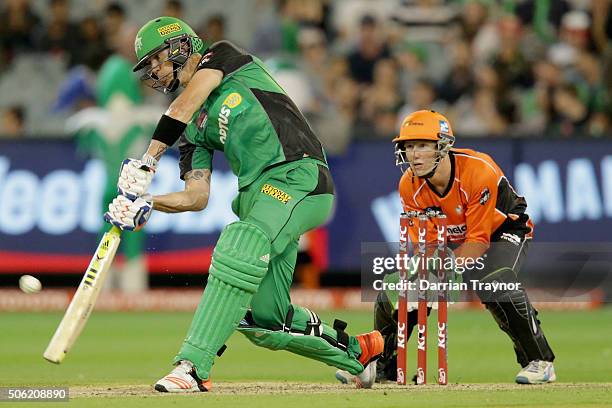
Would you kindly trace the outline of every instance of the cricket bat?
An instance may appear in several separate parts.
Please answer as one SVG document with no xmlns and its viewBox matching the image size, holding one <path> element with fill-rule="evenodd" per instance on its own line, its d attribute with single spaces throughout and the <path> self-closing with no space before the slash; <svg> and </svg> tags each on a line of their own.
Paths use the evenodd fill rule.
<svg viewBox="0 0 612 408">
<path fill-rule="evenodd" d="M 76 292 L 69 305 L 64 316 L 43 355 L 46 360 L 53 363 L 60 364 L 75 342 L 85 325 L 95 305 L 98 296 L 103 285 L 120 242 L 121 230 L 114 225 L 103 237 L 99 244 L 79 285 Z"/>
</svg>

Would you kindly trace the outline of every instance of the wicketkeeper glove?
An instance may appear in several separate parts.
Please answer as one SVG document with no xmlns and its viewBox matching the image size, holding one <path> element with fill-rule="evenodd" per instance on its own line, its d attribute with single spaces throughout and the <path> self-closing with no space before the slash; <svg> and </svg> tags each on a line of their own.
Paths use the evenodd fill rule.
<svg viewBox="0 0 612 408">
<path fill-rule="evenodd" d="M 122 230 L 137 231 L 141 229 L 147 222 L 153 210 L 153 204 L 149 196 L 139 197 L 133 201 L 122 195 L 118 195 L 109 205 L 109 209 L 104 215 L 104 220 L 118 227 Z"/>
</svg>

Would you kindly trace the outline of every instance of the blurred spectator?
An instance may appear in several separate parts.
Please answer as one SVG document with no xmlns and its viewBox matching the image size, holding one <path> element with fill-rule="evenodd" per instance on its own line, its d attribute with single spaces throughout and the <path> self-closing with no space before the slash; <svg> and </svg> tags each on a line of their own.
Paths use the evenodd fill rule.
<svg viewBox="0 0 612 408">
<path fill-rule="evenodd" d="M 79 29 L 79 47 L 77 47 L 73 56 L 75 65 L 84 65 L 94 70 L 98 69 L 109 55 L 110 51 L 107 41 L 97 19 L 93 15 L 85 18 L 80 22 Z"/>
<path fill-rule="evenodd" d="M 550 61 L 543 59 L 535 63 L 533 67 L 534 86 L 533 89 L 522 93 L 520 101 L 521 105 L 520 114 L 521 120 L 517 130 L 523 135 L 533 135 L 544 136 L 548 122 L 551 116 L 552 95 L 555 88 L 563 83 L 563 72 L 561 67 Z"/>
<path fill-rule="evenodd" d="M 467 136 L 500 136 L 510 129 L 510 125 L 516 120 L 516 107 L 507 91 L 505 84 L 501 83 L 498 73 L 490 66 L 484 65 L 477 68 L 475 76 L 476 88 L 469 94 L 463 95 L 452 108 L 449 119 L 453 122 L 457 133 Z"/>
<path fill-rule="evenodd" d="M 413 87 L 410 88 L 407 99 L 406 104 L 402 106 L 399 110 L 398 116 L 396 124 L 396 130 L 400 127 L 403 119 L 412 112 L 419 110 L 434 110 L 440 112 L 446 112 L 446 105 L 440 100 L 437 97 L 435 84 L 430 80 L 426 78 L 421 78 L 416 81 Z"/>
<path fill-rule="evenodd" d="M 342 113 L 335 100 L 335 83 L 346 76 L 349 70 L 345 59 L 339 58 L 331 58 L 327 46 L 326 34 L 319 28 L 312 26 L 301 29 L 298 39 L 300 50 L 299 68 L 304 72 L 306 80 L 310 87 L 311 104 L 306 115 L 328 153 L 337 154 L 344 152 L 350 140 L 353 120 L 352 116 Z"/>
<path fill-rule="evenodd" d="M 362 120 L 370 121 L 374 127 L 373 137 L 392 137 L 396 130 L 397 113 L 402 101 L 398 89 L 399 80 L 397 70 L 396 62 L 392 59 L 382 59 L 375 64 L 374 72 L 373 83 L 364 90 L 362 97 L 362 104 L 360 114 Z"/>
<path fill-rule="evenodd" d="M 183 19 L 183 3 L 179 0 L 167 0 L 164 7 L 162 14 L 164 16 L 174 17 L 179 19 Z"/>
<path fill-rule="evenodd" d="M 106 7 L 104 19 L 104 31 L 107 45 L 112 49 L 115 49 L 120 46 L 122 40 L 122 36 L 131 24 L 128 21 L 124 7 L 119 3 L 111 3 Z"/>
<path fill-rule="evenodd" d="M 298 53 L 299 15 L 299 0 L 276 0 L 276 9 L 278 14 L 274 12 L 263 15 L 258 23 L 253 37 L 253 41 L 251 47 L 253 52 L 262 56 L 268 56 L 275 53 L 294 55 Z"/>
<path fill-rule="evenodd" d="M 468 42 L 461 40 L 457 40 L 450 44 L 451 67 L 450 70 L 441 82 L 438 88 L 438 96 L 444 101 L 449 104 L 453 104 L 464 94 L 471 92 L 473 86 L 472 63 L 473 63 Z"/>
<path fill-rule="evenodd" d="M 78 40 L 78 26 L 69 20 L 69 16 L 70 4 L 69 0 L 49 0 L 50 16 L 47 23 L 42 32 L 39 46 L 42 51 L 46 51 L 55 54 L 60 54 L 67 53 L 69 63 L 69 67 L 75 64 L 75 57 L 78 51 L 77 50 L 81 45 Z"/>
<path fill-rule="evenodd" d="M 327 41 L 333 41 L 337 35 L 337 31 L 332 22 L 332 7 L 329 0 L 311 0 L 304 3 L 309 5 L 308 6 L 303 23 L 308 26 L 312 26 L 318 28 L 324 32 Z"/>
<path fill-rule="evenodd" d="M 344 76 L 337 79 L 334 83 L 332 88 L 333 102 L 337 106 L 339 114 L 341 117 L 352 123 L 357 119 L 357 106 L 359 102 L 359 88 L 357 83 L 351 78 L 347 76 Z"/>
<path fill-rule="evenodd" d="M 277 81 L 296 105 L 300 111 L 306 115 L 310 114 L 314 109 L 314 100 L 312 88 L 303 70 L 299 69 L 297 65 L 290 59 L 279 58 L 275 59 L 266 60 L 266 64 L 274 74 L 274 76 Z"/>
<path fill-rule="evenodd" d="M 590 19 L 587 13 L 583 11 L 574 10 L 565 14 L 562 19 L 562 25 L 559 37 L 559 41 L 551 46 L 549 50 L 549 56 L 557 63 L 563 66 L 575 64 L 578 52 L 588 50 L 589 44 Z"/>
<path fill-rule="evenodd" d="M 400 0 L 393 14 L 393 19 L 406 27 L 406 35 L 412 41 L 419 42 L 440 43 L 446 40 L 448 36 L 449 29 L 456 18 L 457 14 L 455 6 L 446 1 L 436 0 Z"/>
<path fill-rule="evenodd" d="M 601 65 L 595 54 L 587 52 L 581 52 L 577 57 L 575 78 L 571 78 L 573 84 L 575 84 L 581 101 L 586 105 L 591 114 L 589 125 L 589 133 L 599 136 L 605 133 L 608 126 L 610 109 L 610 105 L 609 96 L 607 92 L 603 81 Z"/>
<path fill-rule="evenodd" d="M 531 87 L 533 83 L 530 64 L 525 57 L 519 47 L 522 33 L 522 28 L 520 24 L 520 20 L 514 16 L 509 16 L 499 21 L 499 33 L 500 45 L 499 49 L 492 59 L 492 68 L 497 71 L 501 82 L 509 86 L 513 86 L 523 88 Z"/>
<path fill-rule="evenodd" d="M 523 24 L 531 26 L 536 34 L 542 41 L 549 42 L 553 41 L 561 25 L 561 20 L 563 15 L 570 11 L 570 6 L 568 1 L 564 0 L 523 0 L 516 3 L 516 7 L 514 11 L 521 20 Z"/>
<path fill-rule="evenodd" d="M 312 27 L 308 27 L 300 30 L 298 39 L 300 50 L 299 68 L 305 73 L 306 77 L 312 88 L 316 101 L 315 111 L 323 108 L 329 87 L 335 78 L 330 77 L 330 62 L 326 39 L 323 31 L 317 28 Z"/>
<path fill-rule="evenodd" d="M 460 130 L 479 136 L 499 135 L 516 136 L 583 133 L 595 137 L 611 133 L 612 57 L 612 1 L 608 0 L 277 0 L 257 0 L 238 13 L 207 15 L 208 8 L 196 7 L 197 0 L 163 0 L 161 14 L 182 18 L 189 4 L 190 19 L 204 22 L 197 31 L 212 42 L 225 39 L 228 26 L 237 43 L 251 41 L 251 51 L 280 69 L 283 85 L 298 103 L 329 152 L 342 153 L 352 138 L 382 138 L 395 133 L 398 113 L 422 108 L 446 111 L 457 119 Z M 60 89 L 54 112 L 64 107 L 79 110 L 93 102 L 91 85 L 99 74 L 100 67 L 112 53 L 121 55 L 130 64 L 134 61 L 133 40 L 137 22 L 152 18 L 150 7 L 133 7 L 125 1 L 94 2 L 101 15 L 88 15 L 77 22 L 69 19 L 75 0 L 36 0 L 37 9 L 43 18 L 42 26 L 29 0 L 5 0 L 0 5 L 0 87 L 4 91 L 4 106 L 18 102 L 9 98 L 24 71 L 22 65 L 33 59 L 47 63 L 53 69 L 40 74 L 42 83 L 55 84 L 45 94 L 52 94 L 59 82 Z M 28 113 L 29 120 L 38 126 L 27 128 L 54 133 L 62 117 L 49 115 L 47 108 L 36 105 Z M 144 96 L 148 101 L 167 97 L 147 89 Z M 28 91 L 31 100 L 42 100 Z"/>
<path fill-rule="evenodd" d="M 29 0 L 4 0 L 2 9 L 0 12 L 0 48 L 1 52 L 0 59 L 0 64 L 9 63 L 17 52 L 33 51 L 36 46 L 34 33 L 40 22 L 39 17 L 34 13 Z"/>
<path fill-rule="evenodd" d="M 501 136 L 508 129 L 509 123 L 506 119 L 500 112 L 498 101 L 493 91 L 479 86 L 470 96 L 462 98 L 456 106 L 451 117 L 453 117 L 456 131 L 464 136 Z"/>
<path fill-rule="evenodd" d="M 600 53 L 604 53 L 606 49 L 612 48 L 611 44 L 612 42 L 612 3 L 608 0 L 592 0 L 592 18 L 593 16 L 592 33 L 593 39 L 599 52 Z"/>
<path fill-rule="evenodd" d="M 418 79 L 429 75 L 428 68 L 429 55 L 424 46 L 407 41 L 403 41 L 395 46 L 393 50 L 393 55 L 400 69 L 400 88 L 403 93 L 407 90 L 411 89 L 416 83 Z"/>
<path fill-rule="evenodd" d="M 389 50 L 385 42 L 376 18 L 370 15 L 365 15 L 361 21 L 358 42 L 354 50 L 348 56 L 350 71 L 353 78 L 360 83 L 371 83 L 373 79 L 373 72 L 375 64 L 380 60 L 390 56 Z"/>
<path fill-rule="evenodd" d="M 0 128 L 0 137 L 7 138 L 18 138 L 24 136 L 25 120 L 25 110 L 23 106 L 14 105 L 4 110 L 2 114 L 2 122 Z"/>
<path fill-rule="evenodd" d="M 460 13 L 459 20 L 460 36 L 470 43 L 473 41 L 476 35 L 487 21 L 489 14 L 489 8 L 486 1 L 480 0 L 467 0 L 464 5 Z"/>
<path fill-rule="evenodd" d="M 555 88 L 552 98 L 551 115 L 547 132 L 552 135 L 569 136 L 584 134 L 588 130 L 587 125 L 589 117 L 589 111 L 587 106 L 580 100 L 576 86 L 569 84 L 564 84 Z"/>
<path fill-rule="evenodd" d="M 225 28 L 225 20 L 224 15 L 218 14 L 212 16 L 207 19 L 203 35 L 209 42 L 214 43 L 226 39 Z"/>
<path fill-rule="evenodd" d="M 94 88 L 95 76 L 93 72 L 85 66 L 76 66 L 69 71 L 63 83 L 60 85 L 57 98 L 51 109 L 57 113 L 67 111 L 76 112 L 96 105 L 96 100 Z"/>
</svg>

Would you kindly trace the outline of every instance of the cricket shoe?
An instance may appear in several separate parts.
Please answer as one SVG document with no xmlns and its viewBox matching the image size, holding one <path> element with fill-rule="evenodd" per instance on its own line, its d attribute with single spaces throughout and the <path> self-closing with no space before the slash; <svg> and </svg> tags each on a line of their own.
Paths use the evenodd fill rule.
<svg viewBox="0 0 612 408">
<path fill-rule="evenodd" d="M 351 374 L 347 371 L 343 370 L 337 370 L 335 374 L 336 379 L 339 381 L 343 384 L 349 384 L 354 382 L 355 375 Z"/>
<path fill-rule="evenodd" d="M 540 384 L 553 382 L 556 380 L 556 376 L 553 363 L 540 360 L 533 360 L 517 374 L 515 381 L 519 384 Z"/>
<path fill-rule="evenodd" d="M 157 381 L 154 387 L 159 392 L 179 393 L 196 392 L 207 392 L 211 390 L 212 386 L 210 379 L 202 380 L 198 377 L 191 362 L 184 360 L 182 360 L 169 374 Z"/>
<path fill-rule="evenodd" d="M 353 375 L 346 371 L 340 369 L 336 373 L 336 378 L 341 382 L 345 384 L 351 383 L 355 383 L 356 388 L 371 388 L 376 379 L 376 361 L 382 354 L 384 350 L 384 341 L 382 336 L 379 331 L 375 330 L 372 332 L 356 336 L 361 349 L 361 353 L 358 359 L 360 363 L 364 366 L 364 370 L 359 375 Z"/>
<path fill-rule="evenodd" d="M 351 374 L 347 371 L 343 370 L 337 370 L 335 374 L 336 379 L 343 384 L 349 384 L 354 383 L 356 386 L 356 388 L 371 388 L 373 384 L 376 380 L 376 362 L 372 362 L 367 364 L 363 372 L 358 375 Z"/>
</svg>

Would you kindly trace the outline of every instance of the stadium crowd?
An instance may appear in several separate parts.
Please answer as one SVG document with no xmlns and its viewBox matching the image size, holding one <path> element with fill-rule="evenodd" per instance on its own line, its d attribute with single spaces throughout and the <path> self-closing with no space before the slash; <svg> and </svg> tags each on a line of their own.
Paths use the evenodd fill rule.
<svg viewBox="0 0 612 408">
<path fill-rule="evenodd" d="M 461 136 L 489 137 L 500 136 L 527 137 L 603 137 L 612 135 L 612 1 L 606 0 L 299 0 L 257 0 L 249 41 L 232 39 L 228 34 L 235 13 L 207 15 L 195 22 L 185 11 L 186 0 L 169 0 L 162 3 L 156 13 L 183 18 L 212 42 L 227 38 L 263 59 L 309 119 L 330 153 L 341 153 L 352 139 L 388 139 L 396 133 L 402 117 L 411 111 L 429 107 L 445 113 Z M 115 52 L 134 60 L 132 46 L 136 28 L 142 21 L 133 19 L 126 2 L 102 2 L 97 12 L 77 19 L 71 17 L 74 0 L 47 0 L 41 12 L 35 11 L 30 0 L 4 0 L 0 12 L 0 83 L 14 80 L 19 57 L 30 55 L 60 62 L 59 83 L 54 84 L 51 105 L 44 107 L 44 115 L 66 115 L 95 104 L 95 74 L 106 59 Z M 49 131 L 43 126 L 32 126 L 29 116 L 31 106 L 18 103 L 9 95 L 0 95 L 0 132 L 4 137 L 35 136 Z M 151 101 L 164 96 L 147 91 Z"/>
</svg>

